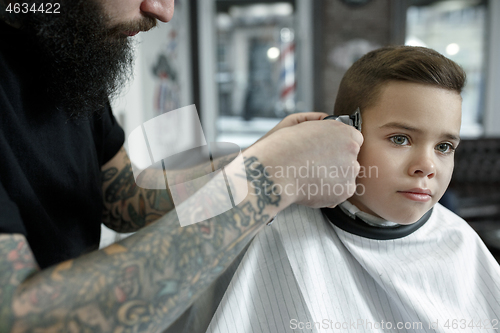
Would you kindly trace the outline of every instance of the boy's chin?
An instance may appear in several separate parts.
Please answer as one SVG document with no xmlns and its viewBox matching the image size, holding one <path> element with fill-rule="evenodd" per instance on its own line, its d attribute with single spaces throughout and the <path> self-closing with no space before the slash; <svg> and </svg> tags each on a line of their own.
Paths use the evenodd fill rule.
<svg viewBox="0 0 500 333">
<path fill-rule="evenodd" d="M 396 213 L 388 214 L 385 216 L 381 217 L 389 221 L 397 223 L 403 225 L 410 225 L 417 222 L 418 221 L 423 217 L 428 210 L 423 210 L 419 211 L 416 211 L 400 213 L 400 214 Z"/>
<path fill-rule="evenodd" d="M 434 204 L 426 203 L 422 205 L 410 206 L 407 205 L 403 208 L 402 206 L 398 208 L 395 204 L 387 205 L 365 201 L 355 197 L 353 197 L 348 200 L 362 211 L 386 220 L 403 225 L 410 225 L 418 221 L 431 209 Z"/>
<path fill-rule="evenodd" d="M 411 219 L 413 220 L 408 220 L 394 221 L 394 222 L 399 224 L 402 225 L 410 225 L 416 223 L 423 215 L 421 216 L 415 220 Z"/>
</svg>

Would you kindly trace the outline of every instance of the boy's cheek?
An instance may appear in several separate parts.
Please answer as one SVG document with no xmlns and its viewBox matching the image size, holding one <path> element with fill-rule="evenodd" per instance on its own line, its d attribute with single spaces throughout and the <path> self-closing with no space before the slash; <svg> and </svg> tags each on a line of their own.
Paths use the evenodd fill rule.
<svg viewBox="0 0 500 333">
<path fill-rule="evenodd" d="M 445 192 L 451 181 L 453 173 L 454 165 L 453 161 L 451 161 L 443 164 L 438 171 L 439 186 L 443 188 L 443 193 Z"/>
</svg>

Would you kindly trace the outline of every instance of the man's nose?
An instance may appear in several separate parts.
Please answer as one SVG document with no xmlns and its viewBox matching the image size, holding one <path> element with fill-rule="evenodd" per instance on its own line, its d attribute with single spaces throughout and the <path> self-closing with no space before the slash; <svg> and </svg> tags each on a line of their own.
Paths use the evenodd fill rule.
<svg viewBox="0 0 500 333">
<path fill-rule="evenodd" d="M 174 10 L 174 0 L 144 0 L 141 4 L 140 8 L 143 13 L 148 16 L 153 17 L 163 22 L 167 22 L 171 20 Z"/>
<path fill-rule="evenodd" d="M 436 166 L 434 158 L 435 153 L 433 149 L 421 149 L 415 153 L 409 168 L 408 172 L 410 176 L 416 176 L 432 178 L 436 175 Z"/>
</svg>

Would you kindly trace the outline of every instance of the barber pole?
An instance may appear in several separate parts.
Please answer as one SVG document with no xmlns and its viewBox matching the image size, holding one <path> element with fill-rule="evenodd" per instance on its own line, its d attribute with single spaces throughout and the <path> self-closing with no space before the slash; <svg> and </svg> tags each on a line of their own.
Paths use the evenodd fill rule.
<svg viewBox="0 0 500 333">
<path fill-rule="evenodd" d="M 295 111 L 295 93 L 296 89 L 295 70 L 295 58 L 294 54 L 295 52 L 294 33 L 292 29 L 287 28 L 283 28 L 280 33 L 281 41 L 281 51 L 280 56 L 281 62 L 280 85 L 280 103 L 282 110 L 287 113 L 291 113 Z"/>
</svg>

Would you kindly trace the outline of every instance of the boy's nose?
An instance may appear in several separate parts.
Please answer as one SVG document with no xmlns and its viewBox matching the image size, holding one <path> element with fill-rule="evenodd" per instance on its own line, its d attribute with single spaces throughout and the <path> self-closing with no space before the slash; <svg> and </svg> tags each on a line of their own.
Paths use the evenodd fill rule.
<svg viewBox="0 0 500 333">
<path fill-rule="evenodd" d="M 167 22 L 171 20 L 174 10 L 174 0 L 143 0 L 140 8 L 142 12 L 149 16 L 153 17 L 163 22 Z"/>
<path fill-rule="evenodd" d="M 436 172 L 436 167 L 434 159 L 434 151 L 430 152 L 422 152 L 415 155 L 411 164 L 408 171 L 410 176 L 415 176 L 433 178 Z"/>
</svg>

